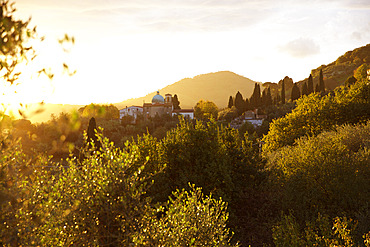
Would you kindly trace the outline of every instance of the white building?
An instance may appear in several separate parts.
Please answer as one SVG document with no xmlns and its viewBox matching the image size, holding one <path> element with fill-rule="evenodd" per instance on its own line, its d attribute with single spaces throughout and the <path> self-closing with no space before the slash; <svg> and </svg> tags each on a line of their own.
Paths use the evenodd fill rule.
<svg viewBox="0 0 370 247">
<path fill-rule="evenodd" d="M 182 115 L 186 120 L 186 118 L 189 119 L 194 119 L 194 110 L 192 109 L 176 109 L 172 111 L 172 116 L 178 115 Z"/>
<path fill-rule="evenodd" d="M 120 118 L 124 117 L 125 116 L 132 116 L 136 119 L 138 114 L 143 114 L 143 107 L 141 106 L 133 106 L 127 107 L 126 105 L 126 108 L 121 109 L 120 112 Z"/>
</svg>

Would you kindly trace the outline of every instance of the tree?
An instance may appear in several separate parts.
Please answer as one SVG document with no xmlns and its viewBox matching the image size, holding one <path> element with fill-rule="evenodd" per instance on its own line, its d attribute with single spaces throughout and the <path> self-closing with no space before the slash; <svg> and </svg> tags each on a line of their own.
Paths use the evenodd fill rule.
<svg viewBox="0 0 370 247">
<path fill-rule="evenodd" d="M 172 100 L 174 110 L 175 109 L 180 109 L 182 108 L 178 105 L 180 105 L 180 100 L 179 102 L 177 94 L 175 94 Z"/>
<path fill-rule="evenodd" d="M 247 97 L 245 100 L 245 110 L 251 110 L 252 108 L 249 100 L 248 99 Z"/>
<path fill-rule="evenodd" d="M 302 97 L 304 95 L 308 95 L 308 87 L 306 82 L 305 81 L 302 87 Z"/>
<path fill-rule="evenodd" d="M 97 128 L 96 121 L 94 117 L 92 117 L 89 121 L 89 123 L 87 131 L 87 136 L 88 140 L 87 142 L 88 144 L 92 144 L 93 142 L 94 147 L 98 150 L 101 146 L 99 141 L 98 143 L 97 132 Z"/>
<path fill-rule="evenodd" d="M 31 60 L 35 57 L 35 52 L 32 47 L 27 45 L 28 41 L 31 39 L 36 39 L 36 26 L 32 30 L 28 27 L 30 20 L 27 21 L 17 20 L 13 17 L 16 10 L 13 6 L 13 4 L 9 4 L 9 1 L 2 0 L 0 3 L 0 22 L 1 38 L 0 49 L 1 67 L 0 69 L 3 79 L 11 84 L 12 84 L 17 80 L 21 72 L 16 70 L 16 67 L 22 62 Z"/>
<path fill-rule="evenodd" d="M 233 105 L 234 107 L 234 101 L 232 96 L 229 97 L 228 108 L 232 108 Z"/>
<path fill-rule="evenodd" d="M 292 88 L 291 95 L 291 100 L 293 101 L 299 99 L 301 95 L 300 94 L 299 88 L 295 82 Z"/>
<path fill-rule="evenodd" d="M 261 91 L 260 84 L 257 84 L 256 100 L 256 106 L 259 107 L 260 107 L 262 102 L 261 97 Z"/>
<path fill-rule="evenodd" d="M 311 73 L 308 79 L 307 88 L 308 94 L 310 94 L 314 92 L 313 79 L 312 75 Z"/>
<path fill-rule="evenodd" d="M 284 104 L 285 104 L 285 83 L 283 79 L 282 83 L 281 94 L 281 103 Z"/>
<path fill-rule="evenodd" d="M 332 130 L 335 126 L 345 124 L 351 124 L 365 122 L 370 119 L 370 84 L 365 81 L 356 83 L 350 87 L 340 87 L 335 90 L 334 94 L 330 94 L 323 96 L 316 94 L 311 94 L 306 97 L 303 97 L 297 100 L 297 106 L 293 111 L 282 118 L 274 120 L 270 125 L 270 129 L 268 133 L 264 138 L 265 144 L 262 148 L 268 153 L 287 145 L 293 145 L 296 140 L 303 136 L 314 136 L 326 130 Z"/>
<path fill-rule="evenodd" d="M 261 100 L 262 106 L 266 106 L 267 96 L 266 90 L 267 92 L 266 88 L 265 91 L 264 89 L 262 93 Z"/>
<path fill-rule="evenodd" d="M 363 64 L 357 68 L 354 72 L 354 76 L 357 81 L 359 81 L 366 80 L 367 78 L 367 71 L 369 68 L 369 66 L 365 63 Z"/>
<path fill-rule="evenodd" d="M 0 167 L 8 167 L 15 172 L 6 176 L 6 190 L 3 192 L 3 183 L 0 184 L 0 196 L 4 193 L 12 195 L 11 200 L 0 201 L 1 210 L 0 219 L 0 244 L 6 246 L 146 246 L 146 243 L 156 245 L 158 242 L 165 246 L 178 246 L 177 243 L 191 243 L 195 246 L 211 245 L 216 247 L 219 242 L 223 246 L 229 246 L 231 235 L 226 227 L 226 223 L 228 216 L 225 203 L 220 199 L 214 199 L 210 196 L 204 196 L 200 189 L 192 186 L 190 192 L 180 191 L 175 192 L 167 204 L 154 205 L 147 193 L 154 176 L 158 174 L 158 170 L 153 169 L 149 171 L 145 168 L 154 156 L 150 155 L 150 161 L 140 155 L 146 147 L 130 143 L 129 149 L 116 148 L 113 143 L 99 134 L 97 138 L 102 144 L 101 151 L 92 153 L 85 149 L 82 150 L 84 159 L 80 160 L 72 158 L 65 161 L 66 168 L 46 158 L 35 159 L 35 163 L 30 163 L 19 148 L 15 149 L 9 149 L 0 156 Z M 148 143 L 151 153 L 157 153 L 156 145 L 152 146 L 154 138 L 149 138 Z M 169 236 L 168 232 L 173 232 L 175 236 Z M 186 230 L 182 226 L 190 226 Z"/>
<path fill-rule="evenodd" d="M 79 112 L 81 116 L 89 118 L 93 117 L 96 118 L 101 118 L 109 120 L 118 119 L 119 119 L 120 115 L 118 108 L 112 104 L 108 105 L 91 104 L 86 106 L 85 106 L 78 109 L 78 113 Z"/>
<path fill-rule="evenodd" d="M 210 120 L 211 118 L 216 119 L 217 119 L 218 109 L 215 103 L 208 101 L 201 100 L 195 105 L 194 110 L 194 114 L 195 118 L 203 120 Z"/>
<path fill-rule="evenodd" d="M 358 222 L 358 231 L 356 235 L 361 236 L 369 231 L 368 220 L 361 215 L 360 211 L 368 212 L 368 202 L 358 198 L 370 198 L 370 191 L 366 188 L 370 181 L 369 143 L 370 135 L 370 121 L 365 124 L 355 125 L 346 125 L 335 128 L 331 131 L 324 132 L 316 136 L 306 136 L 296 141 L 295 146 L 287 146 L 280 149 L 269 157 L 267 167 L 271 168 L 271 180 L 277 192 L 277 199 L 280 203 L 282 212 L 291 212 L 301 225 L 316 218 L 318 214 L 327 215 L 331 218 L 344 215 Z M 358 244 L 354 245 L 341 245 L 344 246 L 362 246 Z M 315 246 L 312 244 L 303 244 L 303 246 Z M 328 230 L 332 229 L 329 224 Z M 319 244 L 318 246 L 328 246 Z"/>
<path fill-rule="evenodd" d="M 347 78 L 344 84 L 347 86 L 350 86 L 354 84 L 355 82 L 356 84 L 357 79 L 353 76 L 351 76 Z"/>
<path fill-rule="evenodd" d="M 162 207 L 153 210 L 153 217 L 147 219 L 135 242 L 141 246 L 186 246 L 190 245 L 199 246 L 238 246 L 230 243 L 232 235 L 226 227 L 228 216 L 226 204 L 221 199 L 217 200 L 209 196 L 204 196 L 200 188 L 196 188 L 192 184 L 190 192 L 183 189 L 175 191 L 167 203 L 166 207 Z M 160 211 L 164 216 L 159 218 L 156 216 Z"/>
<path fill-rule="evenodd" d="M 271 93 L 270 87 L 268 87 L 267 92 L 266 102 L 266 106 L 269 106 L 273 104 L 273 101 Z"/>
<path fill-rule="evenodd" d="M 238 91 L 235 97 L 235 101 L 234 104 L 238 111 L 238 114 L 241 115 L 245 110 L 245 102 L 241 93 Z"/>
<path fill-rule="evenodd" d="M 218 120 L 224 120 L 228 122 L 229 122 L 238 116 L 238 112 L 235 106 L 234 106 L 230 108 L 227 108 L 218 112 Z"/>
<path fill-rule="evenodd" d="M 253 93 L 249 101 L 250 103 L 250 107 L 253 109 L 259 107 L 261 104 L 261 96 L 260 85 L 257 83 L 255 83 L 255 85 Z"/>
<path fill-rule="evenodd" d="M 325 84 L 324 82 L 322 69 L 320 69 L 319 82 L 319 84 L 320 92 L 324 93 L 325 91 Z"/>
</svg>

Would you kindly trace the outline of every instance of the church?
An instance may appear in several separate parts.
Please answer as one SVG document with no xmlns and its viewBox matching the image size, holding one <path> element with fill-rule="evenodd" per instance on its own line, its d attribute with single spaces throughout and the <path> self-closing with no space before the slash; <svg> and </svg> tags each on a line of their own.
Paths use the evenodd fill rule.
<svg viewBox="0 0 370 247">
<path fill-rule="evenodd" d="M 166 93 L 164 98 L 157 90 L 157 93 L 152 99 L 151 103 L 143 103 L 143 107 L 137 106 L 126 107 L 126 108 L 120 110 L 120 118 L 127 115 L 132 115 L 136 120 L 137 114 L 143 114 L 144 118 L 146 119 L 150 117 L 154 117 L 157 115 L 161 116 L 165 114 L 172 115 L 170 116 L 181 115 L 185 118 L 194 119 L 194 109 L 174 109 L 172 95 Z"/>
<path fill-rule="evenodd" d="M 172 114 L 173 109 L 172 96 L 171 94 L 166 94 L 164 99 L 163 96 L 159 94 L 159 91 L 157 91 L 157 94 L 152 98 L 152 102 L 150 103 L 144 103 L 143 106 L 143 112 L 145 117 L 153 117 L 158 114 L 160 116 L 166 114 Z"/>
</svg>

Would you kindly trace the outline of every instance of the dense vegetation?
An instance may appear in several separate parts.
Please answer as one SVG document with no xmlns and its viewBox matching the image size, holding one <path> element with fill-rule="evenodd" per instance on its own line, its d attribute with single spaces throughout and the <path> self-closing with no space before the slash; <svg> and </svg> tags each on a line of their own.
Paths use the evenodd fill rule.
<svg viewBox="0 0 370 247">
<path fill-rule="evenodd" d="M 197 121 L 173 118 L 167 115 L 146 119 L 119 119 L 117 107 L 91 105 L 83 107 L 76 113 L 59 115 L 46 123 L 34 125 L 26 119 L 14 120 L 0 113 L 0 245 L 8 246 L 239 246 L 370 246 L 370 105 L 370 83 L 365 73 L 368 67 L 366 63 L 358 67 L 344 86 L 330 92 L 315 87 L 311 81 L 305 87 L 306 93 L 294 100 L 287 99 L 286 90 L 295 88 L 289 78 L 282 79 L 279 100 L 273 100 L 270 89 L 261 94 L 260 84 L 255 84 L 255 91 L 246 102 L 240 92 L 229 100 L 229 107 L 221 114 L 213 102 L 201 101 L 196 105 Z M 243 125 L 239 130 L 231 127 L 227 122 L 253 106 L 263 110 L 271 124 L 252 131 L 253 126 Z M 261 143 L 251 135 L 261 136 L 266 133 Z M 2 9 L 9 3 L 2 1 Z"/>
<path fill-rule="evenodd" d="M 3 245 L 126 245 L 130 243 L 137 246 L 156 245 L 176 246 L 189 244 L 215 246 L 235 245 L 238 241 L 244 245 L 307 246 L 360 246 L 369 242 L 369 211 L 370 155 L 369 151 L 370 129 L 368 100 L 370 85 L 366 79 L 347 87 L 340 88 L 335 93 L 322 96 L 314 94 L 301 98 L 293 112 L 273 122 L 263 148 L 263 159 L 248 137 L 239 135 L 239 131 L 219 124 L 214 120 L 195 123 L 183 120 L 162 138 L 158 140 L 149 133 L 127 142 L 121 147 L 116 147 L 113 142 L 99 134 L 92 145 L 82 145 L 77 156 L 73 154 L 64 162 L 55 162 L 44 156 L 30 156 L 23 152 L 20 143 L 8 143 L 2 148 L 1 163 L 1 240 Z M 314 123 L 295 120 L 288 125 L 303 124 L 295 128 L 307 130 L 306 126 L 311 126 L 314 131 L 296 135 L 291 131 L 273 131 L 280 121 L 290 121 L 292 117 L 306 119 L 313 112 Z M 341 116 L 330 121 L 320 111 Z M 326 109 L 327 101 L 335 106 Z M 82 143 L 89 141 L 87 133 Z M 294 142 L 284 142 L 285 138 Z M 337 106 L 333 102 L 342 103 Z"/>
</svg>

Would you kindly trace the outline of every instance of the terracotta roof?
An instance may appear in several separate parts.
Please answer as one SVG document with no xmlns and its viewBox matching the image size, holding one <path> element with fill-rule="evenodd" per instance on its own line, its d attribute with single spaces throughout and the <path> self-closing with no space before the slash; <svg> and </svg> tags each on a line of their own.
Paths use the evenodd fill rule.
<svg viewBox="0 0 370 247">
<path fill-rule="evenodd" d="M 173 113 L 192 113 L 195 111 L 192 109 L 177 109 L 173 110 Z"/>
</svg>

